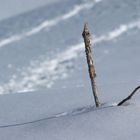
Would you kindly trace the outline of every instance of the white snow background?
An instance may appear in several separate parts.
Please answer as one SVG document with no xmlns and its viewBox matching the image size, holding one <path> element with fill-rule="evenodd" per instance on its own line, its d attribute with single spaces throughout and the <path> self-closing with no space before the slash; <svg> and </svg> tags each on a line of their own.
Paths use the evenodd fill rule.
<svg viewBox="0 0 140 140">
<path fill-rule="evenodd" d="M 0 111 L 0 140 L 125 140 L 140 140 L 140 122 L 139 118 L 140 114 L 140 97 L 139 90 L 134 98 L 122 106 L 115 106 L 118 102 L 130 94 L 133 89 L 140 84 L 140 19 L 140 1 L 138 0 L 87 0 L 75 0 L 71 1 L 67 0 L 48 2 L 41 7 L 43 1 L 42 0 L 37 8 L 33 3 L 33 10 L 29 11 L 28 7 L 24 8 L 17 14 L 7 14 L 7 19 L 4 14 L 0 21 Z M 101 107 L 95 108 L 94 100 L 92 94 L 84 50 L 84 45 L 82 35 L 83 25 L 87 20 L 91 34 L 91 38 L 94 50 L 94 59 L 97 76 L 97 83 L 102 105 Z"/>
</svg>

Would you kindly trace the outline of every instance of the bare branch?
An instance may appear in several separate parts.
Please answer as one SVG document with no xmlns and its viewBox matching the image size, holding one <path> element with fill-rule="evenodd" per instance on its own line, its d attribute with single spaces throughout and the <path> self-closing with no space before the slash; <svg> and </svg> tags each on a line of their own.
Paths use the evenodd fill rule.
<svg viewBox="0 0 140 140">
<path fill-rule="evenodd" d="M 139 86 L 137 87 L 136 87 L 130 95 L 126 98 L 122 100 L 122 101 L 118 103 L 118 106 L 120 106 L 126 102 L 127 101 L 131 99 L 134 94 L 135 94 L 138 89 L 140 89 L 140 86 Z"/>
<path fill-rule="evenodd" d="M 82 34 L 84 39 L 85 45 L 85 49 L 87 61 L 88 66 L 89 74 L 91 81 L 91 83 L 93 94 L 95 101 L 96 107 L 99 107 L 100 106 L 100 102 L 98 97 L 96 85 L 96 81 L 95 79 L 96 75 L 94 66 L 93 61 L 91 47 L 90 38 L 90 34 L 88 29 L 87 24 L 85 24 L 83 32 L 83 34 Z"/>
</svg>

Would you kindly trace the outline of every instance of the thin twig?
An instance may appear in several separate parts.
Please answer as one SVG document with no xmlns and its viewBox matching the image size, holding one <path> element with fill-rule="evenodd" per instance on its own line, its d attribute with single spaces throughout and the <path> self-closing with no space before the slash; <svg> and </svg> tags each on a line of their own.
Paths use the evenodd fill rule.
<svg viewBox="0 0 140 140">
<path fill-rule="evenodd" d="M 96 75 L 94 66 L 93 61 L 91 47 L 90 38 L 90 34 L 88 29 L 87 24 L 85 24 L 83 32 L 83 34 L 82 34 L 84 39 L 85 45 L 85 49 L 87 61 L 88 66 L 89 74 L 91 81 L 91 83 L 93 94 L 95 101 L 96 107 L 99 107 L 100 106 L 100 102 L 98 97 L 96 85 L 96 81 L 95 79 Z"/>
<path fill-rule="evenodd" d="M 118 106 L 120 106 L 126 102 L 127 101 L 131 99 L 134 94 L 135 94 L 138 89 L 140 89 L 140 86 L 139 86 L 137 87 L 136 87 L 130 95 L 126 98 L 122 100 L 122 101 L 118 103 Z"/>
</svg>

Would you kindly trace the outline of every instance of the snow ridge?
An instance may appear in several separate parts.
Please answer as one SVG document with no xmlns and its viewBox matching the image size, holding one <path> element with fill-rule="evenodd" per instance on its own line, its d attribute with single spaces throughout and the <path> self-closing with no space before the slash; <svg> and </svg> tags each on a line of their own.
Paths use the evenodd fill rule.
<svg viewBox="0 0 140 140">
<path fill-rule="evenodd" d="M 114 107 L 118 104 L 114 103 L 111 103 L 113 104 L 104 104 L 100 107 L 96 108 L 95 106 L 89 106 L 83 107 L 76 109 L 73 110 L 68 112 L 64 112 L 54 115 L 53 115 L 49 117 L 39 119 L 26 122 L 17 123 L 13 124 L 4 125 L 0 125 L 0 129 L 10 127 L 17 127 L 19 126 L 31 124 L 39 122 L 46 120 L 48 120 L 62 117 L 69 116 L 73 116 L 85 113 L 92 111 L 96 111 L 107 108 L 112 107 Z"/>
<path fill-rule="evenodd" d="M 88 107 L 84 107 L 76 109 L 72 111 L 60 113 L 55 115 L 53 115 L 49 117 L 39 119 L 31 121 L 18 123 L 5 125 L 1 125 L 0 128 L 14 127 L 30 124 L 40 122 L 46 120 L 48 120 L 61 117 L 68 116 L 73 116 L 79 114 L 88 112 L 92 110 L 98 110 L 93 106 L 86 106 Z M 111 107 L 110 105 L 109 107 Z M 101 110 L 101 107 L 100 108 Z"/>
</svg>

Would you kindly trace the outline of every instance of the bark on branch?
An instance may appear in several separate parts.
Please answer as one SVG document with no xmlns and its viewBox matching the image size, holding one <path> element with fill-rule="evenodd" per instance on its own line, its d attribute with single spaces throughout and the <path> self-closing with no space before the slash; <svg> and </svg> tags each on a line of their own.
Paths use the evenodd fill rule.
<svg viewBox="0 0 140 140">
<path fill-rule="evenodd" d="M 135 94 L 138 89 L 140 89 L 140 86 L 139 86 L 137 87 L 136 87 L 130 95 L 126 98 L 122 100 L 122 101 L 118 103 L 118 106 L 120 106 L 126 102 L 127 101 L 131 99 L 134 94 Z"/>
<path fill-rule="evenodd" d="M 95 79 L 96 75 L 94 66 L 93 62 L 92 53 L 90 39 L 90 34 L 88 29 L 87 24 L 85 24 L 83 32 L 83 34 L 82 34 L 84 39 L 85 45 L 85 49 L 87 61 L 88 66 L 89 74 L 91 81 L 91 83 L 93 94 L 95 101 L 96 107 L 99 107 L 100 106 L 100 102 L 98 97 L 96 85 L 96 81 Z"/>
</svg>

